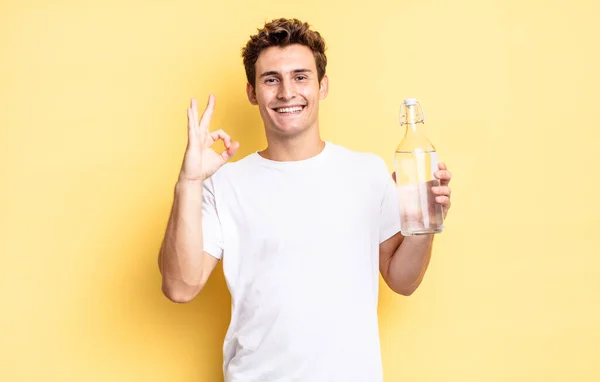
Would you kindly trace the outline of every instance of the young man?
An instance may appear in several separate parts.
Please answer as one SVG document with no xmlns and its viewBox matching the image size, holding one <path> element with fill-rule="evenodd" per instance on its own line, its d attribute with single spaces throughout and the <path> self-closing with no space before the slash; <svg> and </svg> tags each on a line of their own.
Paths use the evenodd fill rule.
<svg viewBox="0 0 600 382">
<path fill-rule="evenodd" d="M 248 43 L 243 51 L 249 101 L 260 110 L 269 147 L 235 162 L 227 163 L 240 146 L 224 131 L 208 131 L 215 101 L 212 95 L 199 123 L 196 100 L 192 100 L 188 113 L 189 140 L 175 192 L 174 204 L 159 257 L 163 293 L 174 302 L 189 302 L 200 292 L 220 258 L 232 300 L 232 316 L 223 347 L 225 380 L 229 382 L 269 381 L 344 382 L 373 382 L 382 380 L 377 311 L 379 271 L 393 291 L 409 296 L 420 284 L 430 259 L 433 236 L 403 237 L 400 232 L 398 203 L 394 183 L 383 160 L 374 154 L 355 152 L 319 138 L 318 103 L 328 95 L 325 44 L 320 35 L 298 20 L 279 19 L 266 24 Z M 442 163 L 437 175 L 443 185 L 434 189 L 446 215 L 450 206 L 449 173 Z M 225 151 L 217 154 L 211 147 L 218 140 L 224 141 Z"/>
</svg>

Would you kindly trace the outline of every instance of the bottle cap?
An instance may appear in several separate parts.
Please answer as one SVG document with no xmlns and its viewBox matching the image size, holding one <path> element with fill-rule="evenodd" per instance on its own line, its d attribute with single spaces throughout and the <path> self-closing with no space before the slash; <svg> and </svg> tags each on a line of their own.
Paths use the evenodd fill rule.
<svg viewBox="0 0 600 382">
<path fill-rule="evenodd" d="M 404 100 L 405 105 L 409 106 L 414 105 L 416 105 L 417 101 L 416 98 L 407 98 L 409 99 L 405 99 L 405 102 Z"/>
</svg>

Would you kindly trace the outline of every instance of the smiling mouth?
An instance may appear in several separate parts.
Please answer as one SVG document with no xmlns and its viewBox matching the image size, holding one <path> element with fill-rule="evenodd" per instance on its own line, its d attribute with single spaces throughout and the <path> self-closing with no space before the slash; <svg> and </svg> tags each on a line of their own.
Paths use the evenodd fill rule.
<svg viewBox="0 0 600 382">
<path fill-rule="evenodd" d="M 298 114 L 307 106 L 303 105 L 305 106 L 300 105 L 302 106 L 296 106 L 277 108 L 272 109 L 279 114 L 283 114 L 288 115 Z"/>
</svg>

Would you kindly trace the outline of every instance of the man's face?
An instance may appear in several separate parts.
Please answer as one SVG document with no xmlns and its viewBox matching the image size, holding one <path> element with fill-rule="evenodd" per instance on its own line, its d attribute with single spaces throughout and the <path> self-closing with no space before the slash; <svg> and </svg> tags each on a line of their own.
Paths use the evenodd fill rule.
<svg viewBox="0 0 600 382">
<path fill-rule="evenodd" d="M 268 134 L 272 133 L 281 136 L 294 136 L 310 129 L 318 129 L 318 112 L 319 100 L 326 97 L 328 88 L 328 80 L 326 75 L 319 84 L 315 59 L 311 49 L 299 43 L 285 47 L 270 47 L 261 52 L 255 65 L 256 73 L 256 82 L 255 89 L 248 83 L 247 88 L 248 97 L 251 103 L 258 106 Z"/>
</svg>

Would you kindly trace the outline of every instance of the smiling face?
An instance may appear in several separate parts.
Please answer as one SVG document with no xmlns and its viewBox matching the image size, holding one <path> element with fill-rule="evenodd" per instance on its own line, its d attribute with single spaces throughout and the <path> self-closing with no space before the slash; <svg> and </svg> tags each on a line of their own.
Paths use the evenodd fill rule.
<svg viewBox="0 0 600 382">
<path fill-rule="evenodd" d="M 319 101 L 327 96 L 328 88 L 328 80 L 325 75 L 319 84 L 315 58 L 311 50 L 306 45 L 294 44 L 284 47 L 274 46 L 265 49 L 261 52 L 255 65 L 256 79 L 255 89 L 248 83 L 247 88 L 248 98 L 253 105 L 258 105 L 261 116 L 263 120 L 267 135 L 283 137 L 296 136 L 306 131 L 318 131 L 318 113 Z"/>
</svg>

